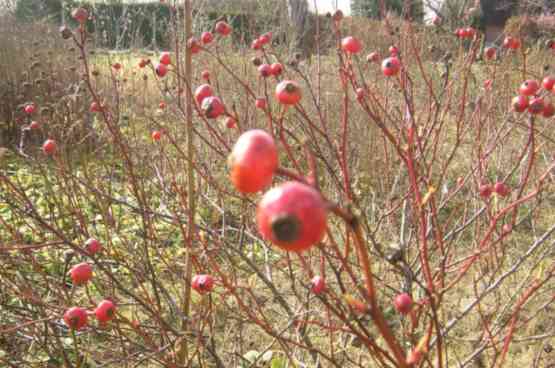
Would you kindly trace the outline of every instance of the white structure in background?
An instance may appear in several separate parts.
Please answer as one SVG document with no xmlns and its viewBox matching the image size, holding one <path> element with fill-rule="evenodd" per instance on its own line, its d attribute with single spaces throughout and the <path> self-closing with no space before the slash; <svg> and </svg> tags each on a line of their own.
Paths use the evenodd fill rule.
<svg viewBox="0 0 555 368">
<path fill-rule="evenodd" d="M 308 2 L 310 11 L 313 12 L 315 11 L 315 5 L 317 8 L 319 13 L 323 14 L 327 12 L 332 12 L 339 9 L 346 15 L 350 15 L 351 11 L 350 6 L 351 0 L 305 0 Z"/>
<path fill-rule="evenodd" d="M 439 11 L 445 0 L 423 0 L 424 12 L 424 22 L 430 24 L 433 18 Z"/>
</svg>

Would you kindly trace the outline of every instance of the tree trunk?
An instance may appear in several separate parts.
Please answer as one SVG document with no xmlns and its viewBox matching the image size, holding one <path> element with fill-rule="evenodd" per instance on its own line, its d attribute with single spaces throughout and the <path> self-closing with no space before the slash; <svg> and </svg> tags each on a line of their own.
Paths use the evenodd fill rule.
<svg viewBox="0 0 555 368">
<path fill-rule="evenodd" d="M 288 6 L 288 11 L 289 19 L 295 31 L 294 48 L 299 50 L 303 50 L 303 42 L 306 31 L 308 19 L 308 4 L 307 0 L 287 0 Z"/>
</svg>

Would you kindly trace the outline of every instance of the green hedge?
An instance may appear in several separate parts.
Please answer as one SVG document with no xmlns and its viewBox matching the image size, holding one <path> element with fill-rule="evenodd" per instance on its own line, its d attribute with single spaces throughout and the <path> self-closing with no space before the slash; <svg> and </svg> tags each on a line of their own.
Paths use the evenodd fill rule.
<svg viewBox="0 0 555 368">
<path fill-rule="evenodd" d="M 72 9 L 78 6 L 87 8 L 92 17 L 87 23 L 87 30 L 95 34 L 98 46 L 113 49 L 117 47 L 124 49 L 136 46 L 140 47 L 155 46 L 164 49 L 170 47 L 171 22 L 177 14 L 181 19 L 182 8 L 178 8 L 172 12 L 172 8 L 164 3 L 133 3 L 124 5 L 120 3 L 98 3 L 74 2 L 65 0 L 64 13 L 67 24 L 73 27 L 77 26 L 70 14 Z M 216 20 L 224 18 L 232 25 L 235 31 L 233 35 L 235 44 L 247 44 L 257 34 L 268 28 L 268 25 L 277 24 L 277 19 L 269 19 L 247 14 L 210 12 L 201 14 L 195 14 L 195 25 L 204 25 L 198 31 L 209 30 Z M 62 25 L 62 7 L 61 0 L 18 0 L 16 8 L 16 15 L 20 21 L 35 21 L 39 19 L 47 19 L 57 25 Z M 156 14 L 156 39 L 153 45 L 153 14 Z M 126 11 L 126 17 L 122 16 Z"/>
</svg>

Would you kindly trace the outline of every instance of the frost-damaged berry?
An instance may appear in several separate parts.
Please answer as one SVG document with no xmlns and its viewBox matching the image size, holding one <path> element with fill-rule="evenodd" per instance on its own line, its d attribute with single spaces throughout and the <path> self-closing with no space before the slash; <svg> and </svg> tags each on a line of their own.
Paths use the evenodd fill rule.
<svg viewBox="0 0 555 368">
<path fill-rule="evenodd" d="M 288 80 L 284 80 L 277 85 L 275 93 L 277 99 L 281 104 L 286 105 L 295 105 L 300 101 L 302 96 L 300 86 L 296 82 Z"/>
<path fill-rule="evenodd" d="M 102 246 L 102 245 L 97 239 L 93 238 L 89 238 L 85 243 L 85 248 L 87 252 L 89 255 L 93 255 L 101 251 L 103 247 Z"/>
<path fill-rule="evenodd" d="M 221 115 L 225 112 L 225 108 L 222 102 L 218 97 L 214 96 L 210 96 L 203 99 L 201 106 L 201 109 L 206 117 L 210 119 L 215 119 Z"/>
<path fill-rule="evenodd" d="M 72 307 L 65 312 L 63 318 L 64 322 L 70 329 L 75 330 L 79 330 L 86 326 L 88 321 L 88 317 L 85 309 L 78 307 Z"/>
<path fill-rule="evenodd" d="M 43 151 L 46 155 L 51 155 L 55 154 L 57 147 L 55 140 L 49 139 L 43 143 L 42 149 Z"/>
<path fill-rule="evenodd" d="M 396 57 L 391 57 L 384 59 L 382 63 L 382 71 L 385 76 L 392 76 L 396 75 L 399 71 L 400 67 L 400 63 L 398 58 Z"/>
<path fill-rule="evenodd" d="M 326 206 L 319 192 L 315 189 L 305 184 L 298 182 L 287 182 L 270 190 L 264 195 L 257 208 L 256 217 L 259 231 L 265 239 L 269 240 L 277 246 L 287 251 L 293 251 L 300 252 L 308 249 L 322 240 L 326 232 L 327 212 Z"/>
<path fill-rule="evenodd" d="M 199 274 L 200 275 L 195 275 L 192 280 L 192 288 L 199 293 L 202 294 L 211 292 L 214 286 L 214 280 L 212 276 L 211 275 Z"/>
<path fill-rule="evenodd" d="M 359 40 L 351 36 L 349 36 L 344 38 L 341 42 L 341 46 L 343 51 L 347 53 L 354 54 L 355 54 L 361 51 L 362 47 L 362 45 Z"/>
<path fill-rule="evenodd" d="M 397 295 L 394 300 L 394 306 L 398 313 L 405 315 L 409 314 L 412 309 L 413 301 L 410 295 L 406 293 L 402 293 L 398 295 Z"/>
<path fill-rule="evenodd" d="M 238 191 L 242 193 L 254 193 L 263 189 L 271 184 L 274 173 L 278 166 L 278 154 L 276 145 L 271 135 L 262 130 L 255 129 L 246 132 L 241 135 L 235 144 L 229 157 L 228 161 L 230 168 L 230 177 L 233 184 Z"/>
<path fill-rule="evenodd" d="M 84 284 L 91 280 L 93 275 L 93 271 L 91 265 L 85 262 L 78 264 L 71 268 L 69 272 L 74 285 L 79 285 Z"/>
<path fill-rule="evenodd" d="M 196 88 L 194 95 L 195 99 L 199 105 L 201 105 L 204 99 L 208 97 L 213 96 L 214 92 L 212 88 L 209 84 L 203 84 Z"/>
<path fill-rule="evenodd" d="M 116 308 L 115 304 L 112 301 L 108 300 L 102 300 L 98 305 L 94 312 L 96 317 L 99 322 L 104 323 L 108 322 L 109 321 L 115 316 Z"/>
</svg>

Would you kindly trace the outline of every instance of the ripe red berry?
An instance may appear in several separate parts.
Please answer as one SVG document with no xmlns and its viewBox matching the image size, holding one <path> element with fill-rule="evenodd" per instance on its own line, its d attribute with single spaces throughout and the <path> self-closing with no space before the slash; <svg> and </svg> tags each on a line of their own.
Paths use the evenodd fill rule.
<svg viewBox="0 0 555 368">
<path fill-rule="evenodd" d="M 385 76 L 392 76 L 396 75 L 399 71 L 400 67 L 400 63 L 398 58 L 396 57 L 391 57 L 384 59 L 382 63 L 382 71 Z"/>
<path fill-rule="evenodd" d="M 160 64 L 157 65 L 155 69 L 157 75 L 161 78 L 165 77 L 166 73 L 167 75 L 168 70 L 166 65 L 160 63 Z"/>
<path fill-rule="evenodd" d="M 112 68 L 116 71 L 119 71 L 122 67 L 122 66 L 119 62 L 115 62 L 117 63 L 112 64 Z"/>
<path fill-rule="evenodd" d="M 209 44 L 213 41 L 214 37 L 212 33 L 210 32 L 203 32 L 201 35 L 201 40 L 204 45 Z"/>
<path fill-rule="evenodd" d="M 102 245 L 97 239 L 93 238 L 89 238 L 85 243 L 85 247 L 86 251 L 89 255 L 93 255 L 101 251 L 103 247 L 102 246 Z"/>
<path fill-rule="evenodd" d="M 283 71 L 283 67 L 281 63 L 273 63 L 272 65 L 271 63 L 270 69 L 271 75 L 276 76 L 277 76 L 281 75 Z"/>
<path fill-rule="evenodd" d="M 520 113 L 524 112 L 528 107 L 529 104 L 527 96 L 520 95 L 515 97 L 514 97 L 511 104 L 514 111 Z"/>
<path fill-rule="evenodd" d="M 398 56 L 399 52 L 399 48 L 397 46 L 393 45 L 391 46 L 390 46 L 388 50 L 391 57 Z"/>
<path fill-rule="evenodd" d="M 87 21 L 88 17 L 88 12 L 86 9 L 82 8 L 77 8 L 73 10 L 71 14 L 73 19 L 80 23 L 80 24 L 84 24 Z"/>
<path fill-rule="evenodd" d="M 254 50 L 259 50 L 261 49 L 263 45 L 261 44 L 259 39 L 254 39 L 251 44 L 251 48 Z"/>
<path fill-rule="evenodd" d="M 89 111 L 93 113 L 96 112 L 100 112 L 102 110 L 100 104 L 99 104 L 96 102 L 92 102 L 90 106 Z"/>
<path fill-rule="evenodd" d="M 468 38 L 472 38 L 476 35 L 476 31 L 475 29 L 471 27 L 466 27 L 464 31 L 465 33 L 465 37 Z"/>
<path fill-rule="evenodd" d="M 314 294 L 318 295 L 324 292 L 326 288 L 326 283 L 324 278 L 320 276 L 316 276 L 312 278 L 311 283 L 311 290 Z"/>
<path fill-rule="evenodd" d="M 537 91 L 538 91 L 540 87 L 538 82 L 535 80 L 527 80 L 523 82 L 519 88 L 519 92 L 521 95 L 530 96 L 535 95 Z"/>
<path fill-rule="evenodd" d="M 161 140 L 161 132 L 157 130 L 155 131 L 153 131 L 151 135 L 152 139 L 157 142 Z"/>
<path fill-rule="evenodd" d="M 263 45 L 267 44 L 271 41 L 272 35 L 272 33 L 270 32 L 268 32 L 262 35 L 258 38 L 259 42 Z"/>
<path fill-rule="evenodd" d="M 343 51 L 347 53 L 354 54 L 358 53 L 362 50 L 362 45 L 359 40 L 351 36 L 349 36 L 344 38 L 341 42 L 341 46 Z"/>
<path fill-rule="evenodd" d="M 166 103 L 162 101 L 162 102 L 159 103 L 159 109 L 164 110 L 166 107 Z"/>
<path fill-rule="evenodd" d="M 394 300 L 394 306 L 398 313 L 405 315 L 409 314 L 412 309 L 413 301 L 410 295 L 406 293 L 402 293 L 398 295 L 397 295 Z"/>
<path fill-rule="evenodd" d="M 265 78 L 271 75 L 271 67 L 269 64 L 265 64 L 265 63 L 258 67 L 258 70 L 261 76 Z"/>
<path fill-rule="evenodd" d="M 171 56 L 169 52 L 162 52 L 159 60 L 160 64 L 166 65 L 170 65 L 171 63 Z"/>
<path fill-rule="evenodd" d="M 203 70 L 201 73 L 201 78 L 209 82 L 210 78 L 210 72 L 207 70 Z"/>
<path fill-rule="evenodd" d="M 35 104 L 33 103 L 29 103 L 31 104 L 27 104 L 24 108 L 25 113 L 29 115 L 33 114 L 35 112 L 36 108 Z"/>
<path fill-rule="evenodd" d="M 380 54 L 377 52 L 372 52 L 368 54 L 366 60 L 367 58 L 367 62 L 378 63 L 380 60 Z"/>
<path fill-rule="evenodd" d="M 543 111 L 542 113 L 543 117 L 548 118 L 552 117 L 555 113 L 555 108 L 551 102 L 545 102 L 544 105 Z"/>
<path fill-rule="evenodd" d="M 497 53 L 497 49 L 494 47 L 487 47 L 484 52 L 486 59 L 490 59 L 488 60 L 494 59 Z"/>
<path fill-rule="evenodd" d="M 212 276 L 204 274 L 198 274 L 200 275 L 195 275 L 192 280 L 192 288 L 200 294 L 208 293 L 211 292 L 214 286 L 214 280 Z"/>
<path fill-rule="evenodd" d="M 317 190 L 305 184 L 298 182 L 287 182 L 266 192 L 257 207 L 256 216 L 259 232 L 267 239 L 279 247 L 287 251 L 294 251 L 298 252 L 306 250 L 323 239 L 326 231 L 327 213 L 326 204 Z"/>
<path fill-rule="evenodd" d="M 145 67 L 147 63 L 146 63 L 145 59 L 141 59 L 139 62 L 138 66 L 140 67 L 138 68 L 143 68 Z"/>
<path fill-rule="evenodd" d="M 535 115 L 543 112 L 545 104 L 543 98 L 539 97 L 534 97 L 536 98 L 531 99 L 529 103 L 528 110 L 530 113 Z"/>
<path fill-rule="evenodd" d="M 91 280 L 93 273 L 91 265 L 85 262 L 76 265 L 71 268 L 69 272 L 74 285 L 79 285 L 84 284 Z"/>
<path fill-rule="evenodd" d="M 547 76 L 543 79 L 542 83 L 543 87 L 546 91 L 551 91 L 553 88 L 555 84 L 555 77 L 551 76 Z"/>
<path fill-rule="evenodd" d="M 40 123 L 37 121 L 32 121 L 29 126 L 29 127 L 31 130 L 35 130 L 40 128 Z"/>
<path fill-rule="evenodd" d="M 63 318 L 64 322 L 70 329 L 75 330 L 79 330 L 86 326 L 88 321 L 88 316 L 86 310 L 82 308 L 78 307 L 72 307 L 65 312 Z"/>
<path fill-rule="evenodd" d="M 256 98 L 255 105 L 258 108 L 264 110 L 266 109 L 267 105 L 266 99 L 261 97 L 257 97 L 259 98 Z"/>
<path fill-rule="evenodd" d="M 192 54 L 196 54 L 200 52 L 201 50 L 201 46 L 198 41 L 195 37 L 191 37 L 187 42 L 187 46 L 190 50 Z"/>
<path fill-rule="evenodd" d="M 485 198 L 489 198 L 491 195 L 493 190 L 490 184 L 484 184 L 479 187 L 479 193 L 480 197 Z"/>
<path fill-rule="evenodd" d="M 55 141 L 51 139 L 47 139 L 43 144 L 42 148 L 43 152 L 47 155 L 51 155 L 55 154 L 57 147 L 56 143 Z"/>
<path fill-rule="evenodd" d="M 230 177 L 233 184 L 238 191 L 242 193 L 255 193 L 267 187 L 272 181 L 274 173 L 278 166 L 278 155 L 276 146 L 271 135 L 262 130 L 255 129 L 246 132 L 241 135 L 235 144 L 229 157 L 228 161 L 231 172 Z"/>
<path fill-rule="evenodd" d="M 496 194 L 502 197 L 505 197 L 510 194 L 510 189 L 507 185 L 502 182 L 496 182 L 494 186 L 494 190 Z"/>
<path fill-rule="evenodd" d="M 108 322 L 109 321 L 115 316 L 116 308 L 115 304 L 112 301 L 108 300 L 104 300 L 99 303 L 94 312 L 96 317 L 99 322 L 104 323 Z"/>
<path fill-rule="evenodd" d="M 506 48 L 514 50 L 520 48 L 521 44 L 520 40 L 516 38 L 509 36 L 508 36 L 504 39 L 503 46 Z"/>
<path fill-rule="evenodd" d="M 300 86 L 296 82 L 288 80 L 284 80 L 276 86 L 275 95 L 278 102 L 284 105 L 295 105 L 300 101 L 302 96 Z"/>
<path fill-rule="evenodd" d="M 236 124 L 236 123 L 235 119 L 229 116 L 225 119 L 225 123 L 226 127 L 230 129 L 235 128 Z"/>
<path fill-rule="evenodd" d="M 209 84 L 203 84 L 196 88 L 194 95 L 195 99 L 199 105 L 201 105 L 203 100 L 207 97 L 213 96 L 214 92 L 212 88 Z"/>
<path fill-rule="evenodd" d="M 230 25 L 223 21 L 220 21 L 216 23 L 215 27 L 215 31 L 223 36 L 227 36 L 228 35 L 232 32 L 232 28 Z"/>
<path fill-rule="evenodd" d="M 222 102 L 219 97 L 213 96 L 208 97 L 204 98 L 201 105 L 201 109 L 206 117 L 210 119 L 214 119 L 218 117 L 225 112 L 225 108 Z"/>
</svg>

